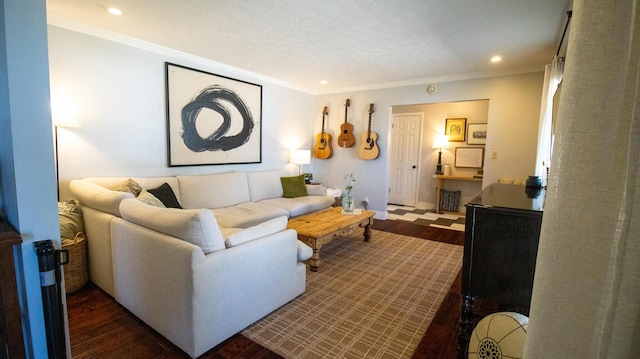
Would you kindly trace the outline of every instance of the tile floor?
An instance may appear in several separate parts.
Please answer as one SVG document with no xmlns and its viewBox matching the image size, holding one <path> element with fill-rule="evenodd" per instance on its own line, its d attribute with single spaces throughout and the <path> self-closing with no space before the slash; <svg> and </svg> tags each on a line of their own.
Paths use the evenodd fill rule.
<svg viewBox="0 0 640 359">
<path fill-rule="evenodd" d="M 464 232 L 465 222 L 465 217 L 463 216 L 450 214 L 437 214 L 432 212 L 432 210 L 421 210 L 410 207 L 389 204 L 388 207 L 388 220 L 401 220 L 408 221 L 423 225 L 460 231 Z"/>
</svg>

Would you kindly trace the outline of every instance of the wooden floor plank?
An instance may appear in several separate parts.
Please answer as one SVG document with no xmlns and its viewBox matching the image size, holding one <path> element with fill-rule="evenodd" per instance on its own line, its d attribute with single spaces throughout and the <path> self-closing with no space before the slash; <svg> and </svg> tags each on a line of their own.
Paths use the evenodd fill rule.
<svg viewBox="0 0 640 359">
<path fill-rule="evenodd" d="M 96 358 L 189 358 L 186 354 L 151 328 L 134 316 L 107 294 L 94 285 L 90 284 L 68 296 L 67 301 L 72 355 L 74 359 Z M 455 358 L 459 315 L 460 315 L 460 275 L 458 275 L 444 301 L 414 354 L 414 358 L 445 359 Z M 464 245 L 464 232 L 429 227 L 399 220 L 374 220 L 373 229 L 453 244 Z M 280 356 L 240 335 L 236 334 L 200 357 L 207 359 L 259 358 L 264 359 L 280 358 Z"/>
</svg>

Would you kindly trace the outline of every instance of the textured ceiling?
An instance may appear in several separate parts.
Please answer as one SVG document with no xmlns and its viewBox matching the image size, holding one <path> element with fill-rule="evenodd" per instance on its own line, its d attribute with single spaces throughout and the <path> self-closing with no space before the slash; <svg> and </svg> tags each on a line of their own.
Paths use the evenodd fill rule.
<svg viewBox="0 0 640 359">
<path fill-rule="evenodd" d="M 384 1 L 246 0 L 47 0 L 47 14 L 51 23 L 80 23 L 187 53 L 278 80 L 312 93 L 326 93 L 447 79 L 468 78 L 496 74 L 542 70 L 544 64 L 551 62 L 561 38 L 571 0 L 407 0 Z M 105 12 L 110 5 L 123 10 L 123 15 L 115 16 Z M 494 54 L 504 57 L 498 65 L 488 61 Z M 327 80 L 327 85 L 321 85 L 320 80 Z"/>
</svg>

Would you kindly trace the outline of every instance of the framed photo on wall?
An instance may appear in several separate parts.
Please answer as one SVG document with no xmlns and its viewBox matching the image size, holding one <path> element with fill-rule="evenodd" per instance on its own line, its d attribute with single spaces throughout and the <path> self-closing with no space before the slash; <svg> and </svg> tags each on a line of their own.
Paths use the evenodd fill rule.
<svg viewBox="0 0 640 359">
<path fill-rule="evenodd" d="M 466 126 L 466 118 L 447 118 L 445 125 L 445 133 L 449 138 L 449 142 L 465 142 Z"/>
<path fill-rule="evenodd" d="M 487 128 L 487 123 L 469 123 L 467 131 L 467 144 L 472 145 L 482 145 L 486 144 Z"/>
<path fill-rule="evenodd" d="M 455 150 L 455 159 L 454 166 L 460 168 L 483 168 L 484 152 L 484 147 L 457 147 Z"/>
<path fill-rule="evenodd" d="M 168 167 L 184 166 L 261 163 L 261 118 L 262 86 L 174 64 L 165 62 L 166 79 L 167 147 Z"/>
</svg>

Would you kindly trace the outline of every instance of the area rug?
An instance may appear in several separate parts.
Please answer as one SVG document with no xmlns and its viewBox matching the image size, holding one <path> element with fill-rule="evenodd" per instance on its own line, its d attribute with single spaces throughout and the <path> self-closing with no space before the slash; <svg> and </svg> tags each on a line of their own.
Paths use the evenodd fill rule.
<svg viewBox="0 0 640 359">
<path fill-rule="evenodd" d="M 305 293 L 244 330 L 243 335 L 286 358 L 407 358 L 411 357 L 457 275 L 461 267 L 463 247 L 380 231 L 374 231 L 370 242 L 363 242 L 361 230 L 351 236 L 336 239 L 321 248 L 321 264 L 318 272 L 307 272 L 307 285 Z"/>
</svg>

